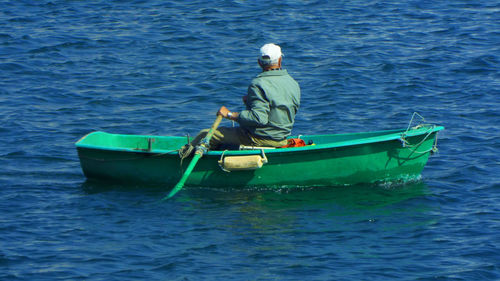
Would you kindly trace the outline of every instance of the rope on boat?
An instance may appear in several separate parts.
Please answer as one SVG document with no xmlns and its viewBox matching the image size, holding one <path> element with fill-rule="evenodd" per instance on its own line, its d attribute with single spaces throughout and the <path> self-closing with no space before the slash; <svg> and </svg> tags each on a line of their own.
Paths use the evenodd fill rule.
<svg viewBox="0 0 500 281">
<path fill-rule="evenodd" d="M 193 152 L 195 147 L 189 143 L 187 144 L 181 148 L 182 149 L 177 150 L 180 158 L 181 159 L 180 164 L 180 166 L 182 166 L 184 159 L 188 158 L 192 153 Z"/>
<path fill-rule="evenodd" d="M 423 154 L 430 152 L 434 153 L 438 151 L 437 144 L 438 137 L 437 136 L 437 132 L 436 135 L 435 140 L 433 145 L 429 150 L 423 151 L 417 151 L 417 147 L 418 147 L 428 139 L 430 135 L 434 132 L 436 125 L 432 124 L 427 124 L 425 123 L 419 124 L 413 127 L 411 127 L 412 124 L 415 116 L 417 116 L 421 118 L 422 122 L 426 122 L 425 118 L 416 112 L 414 112 L 411 119 L 405 132 L 401 134 L 400 142 L 401 141 L 402 142 L 402 146 L 406 148 L 407 148 L 414 153 Z M 413 144 L 413 145 L 408 142 L 405 137 L 407 133 L 411 130 L 422 128 L 423 127 L 428 127 L 428 130 L 426 136 L 417 144 Z"/>
<path fill-rule="evenodd" d="M 186 135 L 187 139 L 187 144 L 179 149 L 177 150 L 180 158 L 181 159 L 180 163 L 180 167 L 182 167 L 182 166 L 184 159 L 188 158 L 191 154 L 194 149 L 194 145 L 193 147 L 191 144 L 189 133 Z"/>
</svg>

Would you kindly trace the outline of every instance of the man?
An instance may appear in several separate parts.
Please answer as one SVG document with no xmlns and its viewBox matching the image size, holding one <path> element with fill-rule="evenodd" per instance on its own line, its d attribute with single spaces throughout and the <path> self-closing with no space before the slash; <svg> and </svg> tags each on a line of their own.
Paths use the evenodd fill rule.
<svg viewBox="0 0 500 281">
<path fill-rule="evenodd" d="M 286 70 L 281 68 L 282 64 L 282 55 L 281 48 L 274 44 L 266 44 L 261 47 L 258 62 L 263 72 L 253 79 L 247 90 L 247 95 L 242 98 L 246 108 L 240 112 L 233 112 L 224 106 L 220 108 L 217 114 L 238 123 L 240 127 L 221 127 L 216 130 L 210 142 L 210 148 L 215 149 L 237 147 L 241 145 L 271 147 L 280 147 L 287 144 L 286 138 L 290 135 L 296 114 L 300 105 L 300 88 L 297 82 L 290 76 Z M 192 152 L 192 146 L 198 144 L 206 135 L 209 130 L 202 130 L 198 136 L 187 146 L 182 149 L 182 155 Z"/>
</svg>

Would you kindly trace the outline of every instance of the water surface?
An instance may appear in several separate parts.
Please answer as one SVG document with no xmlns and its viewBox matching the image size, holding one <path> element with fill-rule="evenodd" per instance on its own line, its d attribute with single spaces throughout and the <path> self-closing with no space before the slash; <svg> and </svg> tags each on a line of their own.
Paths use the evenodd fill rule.
<svg viewBox="0 0 500 281">
<path fill-rule="evenodd" d="M 500 186 L 499 138 L 500 50 L 500 3 L 496 1 L 343 1 L 283 1 L 276 3 L 261 1 L 0 1 L 0 182 L 0 280 L 237 280 L 499 280 Z M 83 135 L 96 130 L 125 134 L 192 135 L 212 124 L 218 107 L 225 105 L 235 111 L 242 109 L 241 99 L 251 78 L 260 72 L 256 60 L 259 46 L 269 42 L 280 43 L 285 54 L 283 64 L 302 86 L 302 102 L 293 134 L 345 133 L 406 127 L 413 112 L 419 112 L 429 122 L 447 127 L 438 137 L 439 154 L 432 156 L 419 181 L 398 185 L 336 187 L 293 190 L 253 190 L 186 188 L 171 201 L 159 202 L 166 192 L 162 187 L 136 186 L 85 182 L 73 144 Z"/>
</svg>

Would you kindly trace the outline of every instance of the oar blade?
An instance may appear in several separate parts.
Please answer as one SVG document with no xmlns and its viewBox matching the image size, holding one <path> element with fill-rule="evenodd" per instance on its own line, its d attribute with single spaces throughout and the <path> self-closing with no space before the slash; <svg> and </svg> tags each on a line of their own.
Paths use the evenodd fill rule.
<svg viewBox="0 0 500 281">
<path fill-rule="evenodd" d="M 182 189 L 185 183 L 195 166 L 202 155 L 201 153 L 196 153 L 193 158 L 182 177 L 176 185 L 170 192 L 168 192 L 170 193 L 161 200 L 166 200 L 172 197 L 179 191 Z"/>
</svg>

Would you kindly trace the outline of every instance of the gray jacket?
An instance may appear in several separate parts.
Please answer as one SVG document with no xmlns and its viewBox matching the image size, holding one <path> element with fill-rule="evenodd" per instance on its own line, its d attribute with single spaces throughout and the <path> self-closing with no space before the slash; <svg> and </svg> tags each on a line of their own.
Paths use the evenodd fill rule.
<svg viewBox="0 0 500 281">
<path fill-rule="evenodd" d="M 290 76 L 286 70 L 273 70 L 260 73 L 257 77 L 253 79 L 248 89 L 248 93 L 246 103 L 246 110 L 241 111 L 237 121 L 243 129 L 247 130 L 251 134 L 259 138 L 270 139 L 279 141 L 284 139 L 290 135 L 294 122 L 295 117 L 300 105 L 300 88 L 297 82 Z"/>
</svg>

